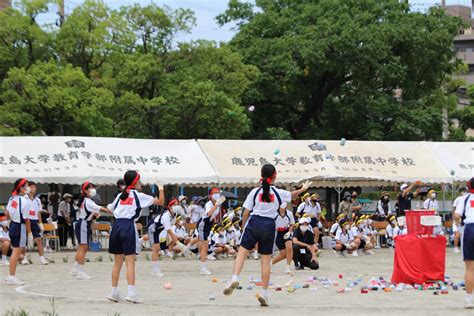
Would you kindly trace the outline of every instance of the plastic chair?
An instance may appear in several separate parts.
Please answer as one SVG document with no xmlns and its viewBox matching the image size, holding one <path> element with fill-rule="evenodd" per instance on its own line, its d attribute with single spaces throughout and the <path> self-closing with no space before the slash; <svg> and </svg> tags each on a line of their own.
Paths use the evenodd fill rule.
<svg viewBox="0 0 474 316">
<path fill-rule="evenodd" d="M 59 236 L 56 235 L 56 230 L 53 224 L 47 223 L 43 223 L 43 245 L 50 245 L 50 240 L 51 242 L 52 240 L 56 247 L 55 248 L 58 253 L 61 249 L 60 248 Z"/>
</svg>

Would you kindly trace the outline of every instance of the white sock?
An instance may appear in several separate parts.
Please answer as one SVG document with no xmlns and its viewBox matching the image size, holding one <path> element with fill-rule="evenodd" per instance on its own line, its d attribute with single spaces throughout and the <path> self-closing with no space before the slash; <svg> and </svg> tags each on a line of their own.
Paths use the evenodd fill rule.
<svg viewBox="0 0 474 316">
<path fill-rule="evenodd" d="M 118 296 L 119 292 L 118 287 L 112 287 L 111 294 L 113 296 Z"/>
<path fill-rule="evenodd" d="M 232 275 L 232 282 L 238 282 L 239 278 L 239 276 L 237 275 Z"/>
<path fill-rule="evenodd" d="M 7 262 L 7 259 L 6 255 L 2 255 L 2 262 Z"/>
<path fill-rule="evenodd" d="M 474 294 L 472 293 L 470 294 L 466 293 L 465 296 L 465 301 L 469 303 L 472 303 L 474 299 Z"/>
<path fill-rule="evenodd" d="M 76 261 L 74 261 L 73 269 L 76 270 L 78 270 L 79 263 Z"/>
<path fill-rule="evenodd" d="M 135 286 L 136 285 L 128 285 L 128 295 L 130 296 L 134 296 L 136 295 Z"/>
<path fill-rule="evenodd" d="M 40 256 L 40 260 L 41 259 L 45 260 L 45 257 L 44 256 Z"/>
<path fill-rule="evenodd" d="M 267 298 L 268 298 L 268 289 L 263 289 L 262 287 L 262 295 Z"/>
<path fill-rule="evenodd" d="M 153 272 L 160 271 L 159 264 L 158 262 L 153 262 L 152 264 L 152 268 Z"/>
<path fill-rule="evenodd" d="M 201 262 L 201 271 L 203 269 L 207 269 L 207 267 L 206 262 Z"/>
<path fill-rule="evenodd" d="M 85 273 L 84 265 L 78 264 L 77 269 L 79 272 L 84 272 Z"/>
<path fill-rule="evenodd" d="M 287 264 L 286 267 L 289 271 L 291 269 L 291 265 Z"/>
</svg>

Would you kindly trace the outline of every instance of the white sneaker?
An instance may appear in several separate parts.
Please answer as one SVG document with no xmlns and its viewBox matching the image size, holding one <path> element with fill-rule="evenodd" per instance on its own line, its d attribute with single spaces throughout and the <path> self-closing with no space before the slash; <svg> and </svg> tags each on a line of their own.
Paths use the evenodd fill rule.
<svg viewBox="0 0 474 316">
<path fill-rule="evenodd" d="M 85 280 L 90 280 L 91 278 L 90 276 L 86 274 L 86 272 L 79 271 L 81 272 L 77 272 L 76 278 L 78 279 Z"/>
<path fill-rule="evenodd" d="M 269 306 L 269 302 L 268 297 L 263 296 L 259 294 L 256 295 L 257 299 L 262 307 L 267 307 Z"/>
<path fill-rule="evenodd" d="M 215 256 L 213 254 L 209 254 L 208 256 L 207 254 L 207 260 L 214 261 L 212 260 L 216 260 Z"/>
<path fill-rule="evenodd" d="M 48 253 L 52 253 L 52 250 L 49 246 L 45 248 L 45 252 Z"/>
<path fill-rule="evenodd" d="M 110 295 L 106 298 L 109 300 L 113 302 L 120 302 L 121 300 L 120 296 L 118 295 L 120 294 L 115 295 L 115 296 L 111 294 L 108 294 Z"/>
<path fill-rule="evenodd" d="M 259 260 L 259 257 L 257 252 L 253 252 L 253 259 L 255 260 Z"/>
<path fill-rule="evenodd" d="M 166 256 L 170 258 L 174 257 L 173 256 L 173 254 L 169 252 L 166 252 Z"/>
<path fill-rule="evenodd" d="M 358 252 L 357 251 L 353 251 L 352 256 L 357 257 L 358 257 Z"/>
<path fill-rule="evenodd" d="M 9 261 L 4 261 L 2 260 L 0 264 L 0 265 L 5 266 L 9 266 L 9 264 L 10 266 Z"/>
<path fill-rule="evenodd" d="M 78 270 L 74 269 L 70 271 L 70 274 L 75 277 L 77 276 L 78 272 Z"/>
<path fill-rule="evenodd" d="M 7 276 L 6 280 L 5 280 L 8 285 L 22 285 L 25 283 L 23 282 L 17 278 L 15 277 L 17 276 Z"/>
<path fill-rule="evenodd" d="M 291 270 L 292 269 L 288 267 L 286 268 L 285 269 L 285 274 L 287 274 L 291 276 L 295 275 L 294 274 Z"/>
<path fill-rule="evenodd" d="M 464 308 L 467 309 L 474 309 L 474 304 L 471 300 L 471 302 L 467 302 L 466 300 Z"/>
<path fill-rule="evenodd" d="M 163 277 L 166 275 L 159 270 L 155 271 L 153 271 L 152 274 L 152 276 L 159 277 Z"/>
<path fill-rule="evenodd" d="M 29 265 L 30 264 L 27 258 L 25 257 L 21 262 L 22 265 Z"/>
<path fill-rule="evenodd" d="M 144 302 L 143 299 L 139 298 L 136 294 L 131 296 L 129 295 L 126 297 L 125 298 L 126 301 L 129 302 L 136 304 L 142 303 Z"/>
<path fill-rule="evenodd" d="M 40 261 L 39 259 L 41 265 L 48 265 L 48 261 L 43 257 L 40 257 Z"/>
<path fill-rule="evenodd" d="M 200 275 L 213 275 L 213 273 L 206 268 L 202 268 L 200 271 Z"/>
<path fill-rule="evenodd" d="M 369 250 L 368 250 L 364 252 L 366 255 L 375 255 L 375 253 L 373 251 Z"/>
<path fill-rule="evenodd" d="M 460 249 L 458 248 L 460 247 L 455 247 L 453 251 L 453 253 L 461 253 Z"/>
</svg>

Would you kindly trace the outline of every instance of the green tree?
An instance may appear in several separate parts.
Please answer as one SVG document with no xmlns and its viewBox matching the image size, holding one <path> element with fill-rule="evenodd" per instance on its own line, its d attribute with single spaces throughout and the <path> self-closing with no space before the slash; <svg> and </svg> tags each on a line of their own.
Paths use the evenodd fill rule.
<svg viewBox="0 0 474 316">
<path fill-rule="evenodd" d="M 241 97 L 258 75 L 257 68 L 243 63 L 239 54 L 232 52 L 228 47 L 216 47 L 214 42 L 201 41 L 194 43 L 180 45 L 179 50 L 169 55 L 165 68 L 171 70 L 166 75 L 163 85 L 163 94 L 167 100 L 166 104 L 160 112 L 160 124 L 163 137 L 178 138 L 239 138 L 249 132 L 249 121 L 242 105 Z"/>
<path fill-rule="evenodd" d="M 433 97 L 441 86 L 444 77 L 452 71 L 456 64 L 452 41 L 462 23 L 459 19 L 447 16 L 441 8 L 432 8 L 427 13 L 411 12 L 407 3 L 387 0 L 374 1 L 366 0 L 256 0 L 252 11 L 244 2 L 232 0 L 228 11 L 216 18 L 221 24 L 236 20 L 241 24 L 230 44 L 233 49 L 243 55 L 243 61 L 257 66 L 261 73 L 253 88 L 246 93 L 245 102 L 257 106 L 252 118 L 255 136 L 265 134 L 268 128 L 282 126 L 295 138 L 333 138 L 406 140 L 437 139 L 441 138 L 442 122 L 441 107 L 431 106 Z"/>
<path fill-rule="evenodd" d="M 80 69 L 68 65 L 59 67 L 55 62 L 42 63 L 37 62 L 27 70 L 23 68 L 11 68 L 2 84 L 3 91 L 0 98 L 4 105 L 0 107 L 0 134 L 5 135 L 74 135 L 97 136 L 112 136 L 112 120 L 101 113 L 114 105 L 114 95 L 106 89 L 94 87 L 91 82 Z"/>
<path fill-rule="evenodd" d="M 23 0 L 18 3 L 20 10 L 9 8 L 0 12 L 0 81 L 6 77 L 8 70 L 12 67 L 29 67 L 38 60 L 46 60 L 52 56 L 52 36 L 39 26 L 36 21 L 37 15 L 47 11 L 47 4 L 52 1 L 42 0 L 35 0 L 31 1 Z"/>
</svg>

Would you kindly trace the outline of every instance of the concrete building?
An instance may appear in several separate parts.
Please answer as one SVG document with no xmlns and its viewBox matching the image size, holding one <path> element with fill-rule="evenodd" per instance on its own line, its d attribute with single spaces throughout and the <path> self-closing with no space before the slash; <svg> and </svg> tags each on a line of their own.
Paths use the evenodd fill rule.
<svg viewBox="0 0 474 316">
<path fill-rule="evenodd" d="M 11 6 L 11 0 L 0 0 L 0 11 L 6 9 L 6 8 Z"/>
</svg>

